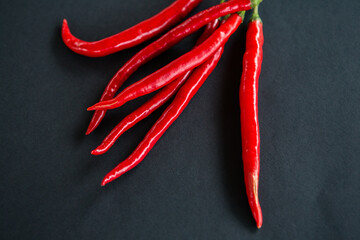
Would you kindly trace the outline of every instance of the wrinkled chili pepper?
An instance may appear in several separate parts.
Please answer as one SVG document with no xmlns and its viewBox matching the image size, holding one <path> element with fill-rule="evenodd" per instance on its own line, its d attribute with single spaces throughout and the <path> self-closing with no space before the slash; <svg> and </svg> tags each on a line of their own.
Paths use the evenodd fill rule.
<svg viewBox="0 0 360 240">
<path fill-rule="evenodd" d="M 91 57 L 102 57 L 137 45 L 159 34 L 175 24 L 185 17 L 193 9 L 203 0 L 178 0 L 154 16 L 148 19 L 143 21 L 136 25 L 112 36 L 93 42 L 89 42 L 81 40 L 72 35 L 69 29 L 68 24 L 66 19 L 63 20 L 62 35 L 63 40 L 67 47 L 79 54 Z"/>
<path fill-rule="evenodd" d="M 226 22 L 226 24 L 221 25 L 213 34 L 200 45 L 152 74 L 133 84 L 120 93 L 116 98 L 106 101 L 98 103 L 88 109 L 88 110 L 107 109 L 111 109 L 122 106 L 125 103 L 136 98 L 155 91 L 168 84 L 187 71 L 196 67 L 203 63 L 216 52 L 219 47 L 223 45 L 234 32 L 237 28 L 233 26 L 239 26 L 242 21 L 235 17 L 230 17 Z"/>
<path fill-rule="evenodd" d="M 258 8 L 256 5 L 254 12 L 248 25 L 248 29 L 246 35 L 246 50 L 243 59 L 243 71 L 241 79 L 239 96 L 240 100 L 241 123 L 242 147 L 242 151 L 244 170 L 244 175 L 247 195 L 250 207 L 258 228 L 261 227 L 263 219 L 258 197 L 258 190 L 260 163 L 260 139 L 258 115 L 258 81 L 261 69 L 261 65 L 263 57 L 263 52 L 262 48 L 264 40 L 263 35 L 263 25 L 258 13 Z"/>
<path fill-rule="evenodd" d="M 168 128 L 178 117 L 201 86 L 216 66 L 222 55 L 224 45 L 221 45 L 213 55 L 204 63 L 195 69 L 190 77 L 181 88 L 173 101 L 164 112 L 132 154 L 106 175 L 102 182 L 102 186 L 103 186 L 117 178 L 133 168 L 141 162 Z M 242 19 L 239 15 L 235 14 L 229 18 L 224 25 L 226 25 L 235 31 L 242 21 Z"/>
<path fill-rule="evenodd" d="M 94 155 L 99 155 L 107 152 L 120 136 L 126 131 L 132 127 L 137 123 L 148 116 L 166 102 L 177 93 L 177 92 L 188 78 L 192 72 L 190 69 L 189 71 L 159 91 L 157 94 L 144 104 L 133 112 L 124 118 L 110 133 L 98 147 L 90 153 Z M 214 22 L 208 24 L 203 33 L 199 38 L 195 47 L 202 42 L 218 27 L 220 22 L 217 18 Z"/>
<path fill-rule="evenodd" d="M 232 0 L 232 1 L 220 4 L 200 12 L 182 23 L 140 51 L 128 61 L 125 64 L 113 77 L 105 89 L 100 99 L 100 102 L 112 99 L 122 85 L 130 76 L 133 73 L 141 66 L 155 57 L 162 53 L 176 44 L 186 37 L 198 30 L 206 24 L 218 18 L 227 14 L 250 9 L 254 5 L 248 0 Z M 98 126 L 105 115 L 106 109 L 101 110 L 96 110 L 87 129 L 86 134 L 90 134 Z"/>
</svg>

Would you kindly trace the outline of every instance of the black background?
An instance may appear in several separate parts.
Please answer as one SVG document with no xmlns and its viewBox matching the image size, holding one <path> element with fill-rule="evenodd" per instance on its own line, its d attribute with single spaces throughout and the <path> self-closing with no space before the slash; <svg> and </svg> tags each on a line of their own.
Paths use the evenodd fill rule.
<svg viewBox="0 0 360 240">
<path fill-rule="evenodd" d="M 264 57 L 259 90 L 259 114 L 261 133 L 261 170 L 259 195 L 264 217 L 263 229 L 257 231 L 249 209 L 243 183 L 238 97 L 238 91 L 245 40 L 246 25 L 242 26 L 227 44 L 223 57 L 218 66 L 180 117 L 169 129 L 142 163 L 132 171 L 104 188 L 99 187 L 102 177 L 130 154 L 164 109 L 159 110 L 122 136 L 113 148 L 103 156 L 91 156 L 90 152 L 123 117 L 145 101 L 146 97 L 131 102 L 119 109 L 111 111 L 98 129 L 88 137 L 84 133 L 92 114 L 86 111 L 87 107 L 97 102 L 108 81 L 122 64 L 146 44 L 102 58 L 93 59 L 75 54 L 66 48 L 60 37 L 61 20 L 67 17 L 72 33 L 85 40 L 96 40 L 116 33 L 153 15 L 170 4 L 173 0 L 105 1 L 47 1 L 43 0 L 29 1 L 14 0 L 0 2 L 0 106 L 1 110 L 0 187 L 0 239 L 348 239 L 357 239 L 359 232 L 360 100 L 360 60 L 359 1 L 339 1 L 265 0 L 259 9 L 264 23 Z M 143 77 L 184 53 L 192 47 L 199 33 L 197 33 L 143 67 L 131 77 L 127 85 Z M 216 0 L 205 0 L 191 14 L 216 4 Z"/>
</svg>

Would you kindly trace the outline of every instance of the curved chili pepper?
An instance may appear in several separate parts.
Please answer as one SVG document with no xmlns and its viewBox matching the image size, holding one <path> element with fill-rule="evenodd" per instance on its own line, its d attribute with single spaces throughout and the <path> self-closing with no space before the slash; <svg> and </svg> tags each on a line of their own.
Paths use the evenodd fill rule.
<svg viewBox="0 0 360 240">
<path fill-rule="evenodd" d="M 104 177 L 101 185 L 103 186 L 119 177 L 139 164 L 145 157 L 169 127 L 179 116 L 204 82 L 216 66 L 223 52 L 223 44 L 217 50 L 212 57 L 211 57 L 204 63 L 195 69 L 190 77 L 181 88 L 173 101 L 167 108 L 142 141 L 128 158 L 122 162 Z M 230 21 L 234 18 L 241 22 L 242 18 L 234 13 L 234 17 L 230 17 L 225 24 L 231 26 L 236 30 L 239 25 L 236 22 Z"/>
<path fill-rule="evenodd" d="M 262 213 L 258 198 L 258 189 L 260 162 L 260 138 L 258 116 L 258 81 L 261 69 L 261 65 L 263 57 L 263 52 L 262 48 L 264 40 L 263 33 L 262 22 L 258 14 L 258 7 L 255 7 L 253 15 L 250 21 L 246 35 L 246 51 L 243 60 L 243 70 L 240 87 L 240 96 L 241 124 L 242 146 L 242 150 L 246 191 L 250 207 L 258 228 L 260 228 L 262 224 Z"/>
<path fill-rule="evenodd" d="M 241 23 L 242 19 L 235 14 L 227 20 L 225 24 L 221 25 L 210 37 L 197 47 L 173 61 L 164 67 L 128 87 L 115 98 L 110 100 L 98 103 L 88 109 L 88 110 L 107 109 L 111 109 L 122 106 L 124 103 L 157 90 L 166 85 L 187 71 L 196 67 L 203 63 L 216 52 L 218 48 L 223 45 L 234 32 Z"/>
<path fill-rule="evenodd" d="M 214 55 L 203 64 L 194 70 L 192 75 L 179 91 L 171 104 L 164 112 L 132 154 L 106 175 L 101 184 L 103 186 L 119 177 L 139 164 L 169 127 L 175 121 L 185 108 L 189 102 L 215 67 L 220 58 L 224 48 L 221 46 Z"/>
<path fill-rule="evenodd" d="M 155 57 L 162 53 L 176 44 L 186 37 L 198 30 L 206 24 L 222 16 L 239 11 L 250 9 L 253 5 L 249 0 L 232 0 L 232 1 L 220 4 L 198 13 L 173 29 L 140 51 L 128 61 L 125 64 L 113 77 L 105 89 L 100 99 L 101 102 L 111 99 L 122 85 L 130 76 L 133 73 L 141 66 Z M 96 110 L 85 134 L 90 134 L 98 126 L 105 115 L 106 111 L 105 109 L 101 110 Z"/>
<path fill-rule="evenodd" d="M 72 35 L 69 29 L 66 18 L 63 20 L 62 35 L 63 40 L 67 47 L 79 54 L 91 57 L 102 57 L 137 45 L 159 34 L 175 24 L 185 17 L 193 9 L 203 0 L 178 0 L 154 16 L 132 27 L 114 35 L 98 41 L 90 42 L 81 40 Z"/>
<path fill-rule="evenodd" d="M 126 131 L 132 127 L 137 123 L 148 116 L 161 106 L 168 100 L 176 94 L 179 89 L 189 77 L 192 71 L 192 69 L 185 74 L 181 77 L 177 79 L 162 89 L 152 98 L 147 102 L 130 114 L 123 119 L 110 133 L 97 148 L 90 152 L 94 155 L 99 155 L 103 154 L 108 151 L 120 136 Z"/>
<path fill-rule="evenodd" d="M 132 127 L 137 123 L 148 116 L 157 109 L 161 106 L 172 97 L 174 96 L 179 89 L 188 78 L 193 70 L 189 70 L 189 71 L 162 89 L 151 99 L 136 110 L 124 118 L 110 133 L 98 147 L 90 153 L 94 155 L 99 155 L 107 152 L 120 136 L 126 131 Z M 211 23 L 208 24 L 203 33 L 199 38 L 197 42 L 196 46 L 205 40 L 218 26 L 220 22 L 217 18 Z"/>
</svg>

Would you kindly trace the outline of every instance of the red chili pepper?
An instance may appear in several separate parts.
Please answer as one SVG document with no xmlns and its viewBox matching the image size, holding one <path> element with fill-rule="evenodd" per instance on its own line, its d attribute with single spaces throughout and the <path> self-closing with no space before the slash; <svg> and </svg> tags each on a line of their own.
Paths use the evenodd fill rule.
<svg viewBox="0 0 360 240">
<path fill-rule="evenodd" d="M 99 155 L 103 154 L 108 151 L 120 136 L 126 131 L 132 127 L 137 123 L 148 116 L 161 106 L 168 100 L 176 94 L 179 89 L 191 74 L 192 69 L 185 74 L 162 89 L 152 98 L 147 102 L 130 114 L 123 119 L 110 133 L 98 147 L 90 153 L 94 155 Z"/>
<path fill-rule="evenodd" d="M 62 33 L 62 37 L 65 44 L 73 51 L 79 54 L 91 57 L 102 57 L 137 45 L 159 34 L 175 24 L 185 17 L 193 9 L 203 0 L 178 0 L 159 13 L 149 19 L 145 20 L 134 26 L 119 33 L 101 40 L 92 42 L 89 42 L 81 40 L 72 35 L 68 27 L 66 19 L 63 20 Z"/>
<path fill-rule="evenodd" d="M 192 75 L 179 91 L 171 104 L 164 112 L 160 118 L 150 130 L 142 141 L 131 155 L 105 176 L 102 182 L 102 186 L 114 180 L 133 168 L 141 162 L 168 128 L 178 117 L 184 109 L 211 72 L 215 67 L 221 56 L 224 47 L 220 47 L 214 55 L 202 65 L 195 69 Z"/>
<path fill-rule="evenodd" d="M 88 110 L 107 109 L 112 109 L 120 106 L 129 101 L 157 90 L 166 85 L 186 72 L 198 66 L 203 63 L 216 52 L 218 48 L 223 45 L 234 32 L 241 23 L 241 17 L 236 17 L 237 13 L 228 19 L 225 24 L 221 25 L 210 37 L 197 47 L 188 52 L 159 70 L 128 87 L 115 98 L 110 100 L 98 103 L 88 109 Z"/>
<path fill-rule="evenodd" d="M 206 24 L 218 18 L 227 14 L 250 9 L 252 5 L 249 0 L 232 0 L 232 1 L 220 4 L 198 13 L 170 31 L 157 40 L 150 44 L 139 52 L 126 63 L 115 75 L 110 81 L 100 99 L 101 102 L 108 100 L 114 97 L 115 94 L 121 86 L 130 76 L 133 73 L 141 66 L 152 59 L 176 44 L 186 37 L 198 30 Z M 95 111 L 92 119 L 86 132 L 86 134 L 90 134 L 98 126 L 105 115 L 106 111 L 105 109 Z"/>
<path fill-rule="evenodd" d="M 262 47 L 264 42 L 263 33 L 262 22 L 258 14 L 258 7 L 255 7 L 253 15 L 250 21 L 246 35 L 246 51 L 243 60 L 243 71 L 241 79 L 240 90 L 241 127 L 242 143 L 242 150 L 246 190 L 250 207 L 258 228 L 260 228 L 262 224 L 262 213 L 258 198 L 258 188 L 260 164 L 260 138 L 258 116 L 258 79 L 260 74 L 263 55 Z"/>
<path fill-rule="evenodd" d="M 175 121 L 185 108 L 189 102 L 216 66 L 221 57 L 223 50 L 223 44 L 217 50 L 212 57 L 211 57 L 204 63 L 194 70 L 194 71 L 190 77 L 181 88 L 173 101 L 164 112 L 132 154 L 106 175 L 102 182 L 102 186 L 103 186 L 112 181 L 133 168 L 141 162 L 156 143 L 165 132 L 171 124 Z M 235 13 L 234 17 L 230 17 L 225 24 L 231 26 L 236 30 L 239 25 L 237 22 L 243 19 Z M 236 22 L 232 21 L 237 18 Z"/>
<path fill-rule="evenodd" d="M 190 70 L 182 76 L 171 83 L 162 89 L 151 99 L 136 110 L 123 119 L 111 132 L 98 147 L 90 153 L 94 155 L 99 155 L 107 152 L 120 136 L 126 131 L 132 127 L 137 123 L 148 116 L 157 109 L 161 106 L 172 97 L 174 96 L 179 89 L 188 78 L 193 70 Z M 196 46 L 202 42 L 217 28 L 219 24 L 219 20 L 217 19 L 210 23 L 209 23 L 203 33 L 198 40 Z"/>
</svg>

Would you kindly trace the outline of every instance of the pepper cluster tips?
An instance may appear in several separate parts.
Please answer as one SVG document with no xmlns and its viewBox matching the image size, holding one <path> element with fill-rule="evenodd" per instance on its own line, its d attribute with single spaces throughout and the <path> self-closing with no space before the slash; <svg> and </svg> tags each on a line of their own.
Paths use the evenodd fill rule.
<svg viewBox="0 0 360 240">
<path fill-rule="evenodd" d="M 242 142 L 242 154 L 246 192 L 250 207 L 258 228 L 262 225 L 262 212 L 260 207 L 258 193 L 260 161 L 260 138 L 258 116 L 258 81 L 261 68 L 263 39 L 262 22 L 258 13 L 258 6 L 262 0 L 222 0 L 219 4 L 202 11 L 196 14 L 169 30 L 180 21 L 202 1 L 200 0 L 177 0 L 169 6 L 154 16 L 132 27 L 114 35 L 94 42 L 83 41 L 75 37 L 70 31 L 68 23 L 64 18 L 62 30 L 62 38 L 67 47 L 76 53 L 90 57 L 102 57 L 140 44 L 164 32 L 162 36 L 142 49 L 123 65 L 109 82 L 98 103 L 88 108 L 89 111 L 95 110 L 94 114 L 86 132 L 87 136 L 97 128 L 105 116 L 107 110 L 118 108 L 130 101 L 153 92 L 158 91 L 155 95 L 141 106 L 123 119 L 91 154 L 96 155 L 103 154 L 109 150 L 123 133 L 138 123 L 164 104 L 172 100 L 159 118 L 130 156 L 123 161 L 106 175 L 100 185 L 104 186 L 132 169 L 142 161 L 160 138 L 184 110 L 192 98 L 215 68 L 221 57 L 226 43 L 244 20 L 245 11 L 253 9 L 246 36 L 246 49 L 243 60 L 243 72 L 241 78 L 239 96 L 241 114 L 240 118 Z M 172 47 L 191 34 L 204 27 L 204 30 L 193 49 L 142 79 L 117 93 L 125 81 L 144 64 Z"/>
</svg>

